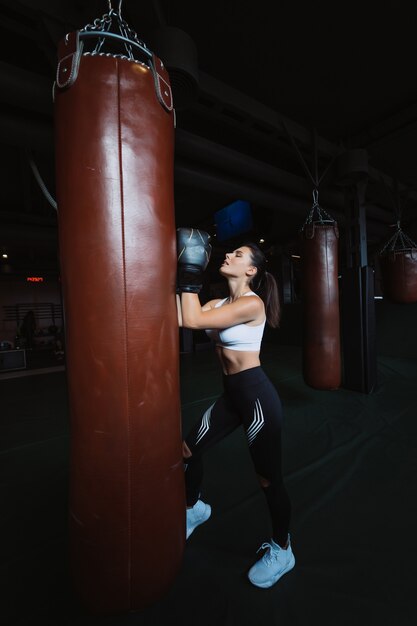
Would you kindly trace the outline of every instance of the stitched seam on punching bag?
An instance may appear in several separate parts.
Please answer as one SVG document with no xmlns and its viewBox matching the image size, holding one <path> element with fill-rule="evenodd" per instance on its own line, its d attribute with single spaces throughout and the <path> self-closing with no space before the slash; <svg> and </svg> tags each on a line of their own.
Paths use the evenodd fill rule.
<svg viewBox="0 0 417 626">
<path fill-rule="evenodd" d="M 120 67 L 119 60 L 116 58 L 117 78 L 117 96 L 118 118 L 118 140 L 120 193 L 121 217 L 122 255 L 123 277 L 124 305 L 124 327 L 125 343 L 124 347 L 125 355 L 125 364 L 126 386 L 129 392 L 128 343 L 127 310 L 126 268 L 125 224 L 124 213 L 124 198 L 123 179 L 121 126 L 122 128 L 121 115 L 120 80 Z M 128 514 L 127 526 L 128 530 L 128 555 L 127 559 L 128 591 L 128 606 L 131 607 L 131 598 L 132 594 L 131 585 L 131 555 L 132 551 L 131 542 L 131 474 L 130 427 L 130 402 L 129 393 L 127 393 L 127 488 L 128 496 L 127 500 Z"/>
<path fill-rule="evenodd" d="M 325 252 L 326 274 L 327 296 L 326 322 L 327 320 L 330 307 L 330 296 L 329 275 L 329 264 L 328 259 L 329 255 L 328 246 L 328 231 L 326 230 L 324 231 L 325 237 Z"/>
</svg>

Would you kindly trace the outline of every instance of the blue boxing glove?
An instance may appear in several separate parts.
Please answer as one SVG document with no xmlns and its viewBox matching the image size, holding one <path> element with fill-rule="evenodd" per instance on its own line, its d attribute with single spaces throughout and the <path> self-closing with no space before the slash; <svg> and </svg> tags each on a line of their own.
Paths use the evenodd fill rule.
<svg viewBox="0 0 417 626">
<path fill-rule="evenodd" d="M 191 228 L 177 228 L 177 257 L 178 261 L 177 272 L 177 287 L 179 292 L 200 293 L 202 286 L 203 273 L 207 266 L 210 258 L 212 247 L 209 241 L 211 236 L 206 232 Z"/>
</svg>

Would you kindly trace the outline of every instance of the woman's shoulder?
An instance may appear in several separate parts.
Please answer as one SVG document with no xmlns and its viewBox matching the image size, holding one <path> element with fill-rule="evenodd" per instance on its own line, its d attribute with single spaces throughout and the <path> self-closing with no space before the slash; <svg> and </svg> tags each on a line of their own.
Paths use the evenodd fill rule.
<svg viewBox="0 0 417 626">
<path fill-rule="evenodd" d="M 242 296 L 239 300 L 244 300 L 251 303 L 250 306 L 252 311 L 258 315 L 265 316 L 265 306 L 264 302 L 260 296 L 254 292 L 248 292 Z"/>
<path fill-rule="evenodd" d="M 211 300 L 204 304 L 202 308 L 203 311 L 207 311 L 216 307 L 219 303 L 223 302 L 228 299 L 226 298 L 218 298 Z"/>
<path fill-rule="evenodd" d="M 240 299 L 247 299 L 251 301 L 252 302 L 256 302 L 260 307 L 264 307 L 264 303 L 262 299 L 259 295 L 254 292 L 251 291 L 246 293 L 242 295 Z"/>
</svg>

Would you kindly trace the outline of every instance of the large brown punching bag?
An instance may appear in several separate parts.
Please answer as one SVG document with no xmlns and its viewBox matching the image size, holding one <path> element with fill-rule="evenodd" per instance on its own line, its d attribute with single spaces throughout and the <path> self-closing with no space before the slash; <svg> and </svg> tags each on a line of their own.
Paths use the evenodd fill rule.
<svg viewBox="0 0 417 626">
<path fill-rule="evenodd" d="M 301 231 L 302 251 L 302 293 L 303 327 L 303 376 L 306 383 L 313 388 L 323 390 L 330 390 L 338 388 L 341 383 L 341 361 L 338 268 L 338 242 L 339 236 L 338 227 L 335 221 L 329 222 L 312 221 L 305 224 Z"/>
<path fill-rule="evenodd" d="M 67 371 L 70 413 L 70 553 L 72 580 L 77 594 L 91 612 L 106 613 L 141 609 L 160 598 L 172 584 L 181 564 L 185 541 L 185 499 L 180 420 L 178 324 L 175 301 L 176 247 L 173 192 L 173 150 L 174 132 L 172 99 L 168 76 L 160 60 L 153 55 L 149 65 L 111 54 L 83 54 L 78 32 L 70 33 L 60 44 L 55 96 L 56 175 L 61 273 L 65 316 Z"/>
</svg>

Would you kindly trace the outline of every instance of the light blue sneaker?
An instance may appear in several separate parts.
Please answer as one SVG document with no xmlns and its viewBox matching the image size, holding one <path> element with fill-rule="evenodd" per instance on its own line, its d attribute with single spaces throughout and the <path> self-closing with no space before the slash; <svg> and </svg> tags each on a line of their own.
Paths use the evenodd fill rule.
<svg viewBox="0 0 417 626">
<path fill-rule="evenodd" d="M 200 500 L 198 500 L 192 508 L 186 510 L 186 539 L 188 539 L 196 527 L 208 520 L 211 514 L 211 507 L 207 504 Z"/>
<path fill-rule="evenodd" d="M 283 549 L 271 539 L 271 543 L 263 543 L 257 552 L 263 549 L 267 550 L 260 560 L 255 563 L 248 572 L 248 577 L 251 583 L 256 586 L 262 588 L 266 588 L 270 587 L 278 581 L 280 577 L 292 569 L 295 564 L 295 558 L 291 548 L 290 539 L 288 535 L 288 545 L 287 549 Z"/>
</svg>

